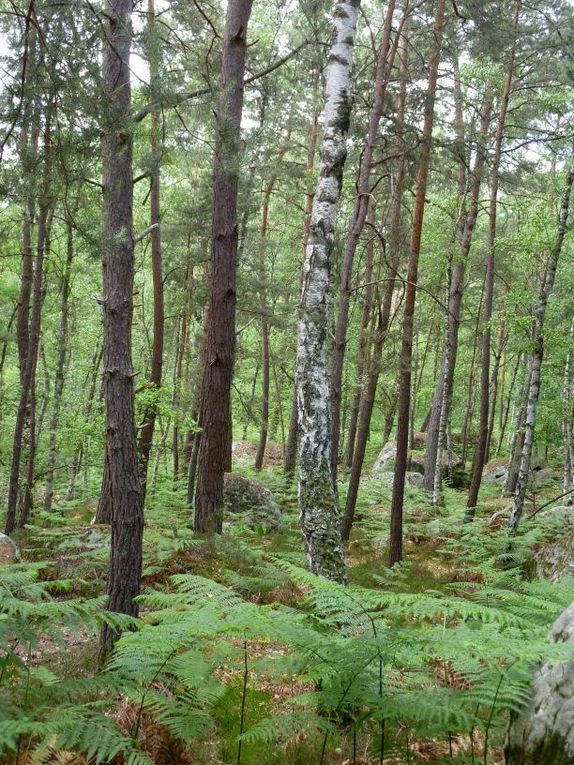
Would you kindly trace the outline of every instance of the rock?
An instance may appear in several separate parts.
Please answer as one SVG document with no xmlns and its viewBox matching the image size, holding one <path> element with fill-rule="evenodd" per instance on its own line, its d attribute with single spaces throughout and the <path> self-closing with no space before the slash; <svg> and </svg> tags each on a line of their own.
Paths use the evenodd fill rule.
<svg viewBox="0 0 574 765">
<path fill-rule="evenodd" d="M 547 462 L 542 458 L 538 456 L 533 454 L 531 457 L 531 461 L 530 468 L 531 472 L 536 472 L 548 467 Z"/>
<path fill-rule="evenodd" d="M 393 471 L 395 467 L 396 453 L 396 445 L 392 442 L 388 442 L 383 448 L 377 457 L 373 465 L 372 473 L 383 473 Z M 446 476 L 450 465 L 453 469 L 462 466 L 462 459 L 451 450 L 447 453 L 445 449 L 442 454 L 442 463 L 443 475 Z M 424 453 L 414 451 L 409 454 L 409 467 L 411 472 L 420 473 L 424 475 L 425 467 L 425 457 Z M 415 439 L 415 446 L 419 446 L 418 445 Z"/>
<path fill-rule="evenodd" d="M 102 547 L 104 543 L 104 539 L 103 534 L 99 530 L 94 528 L 89 531 L 85 542 L 85 546 L 89 549 L 98 549 Z"/>
<path fill-rule="evenodd" d="M 423 475 L 417 472 L 410 471 L 405 474 L 405 485 L 416 487 L 422 487 L 423 481 Z M 394 471 L 386 471 L 381 473 L 377 474 L 376 478 L 392 486 L 394 479 Z"/>
<path fill-rule="evenodd" d="M 281 511 L 273 496 L 272 492 L 260 483 L 238 473 L 226 473 L 224 480 L 224 510 L 229 513 L 242 515 L 245 523 L 249 526 L 254 528 L 262 526 L 269 530 L 274 530 L 278 528 L 281 518 Z"/>
<path fill-rule="evenodd" d="M 512 725 L 507 740 L 505 750 L 507 765 L 574 765 L 574 662 L 565 662 L 553 666 L 546 663 L 536 672 L 532 703 L 529 712 L 521 719 Z M 554 624 L 550 634 L 551 643 L 574 643 L 574 602 L 563 613 Z"/>
<path fill-rule="evenodd" d="M 373 465 L 372 472 L 377 473 L 382 473 L 394 470 L 396 455 L 396 445 L 392 442 L 388 442 L 383 448 L 377 457 Z"/>
<path fill-rule="evenodd" d="M 535 469 L 531 472 L 530 481 L 531 485 L 535 488 L 538 488 L 554 480 L 556 476 L 554 471 L 552 468 L 546 467 L 547 468 L 539 467 L 541 468 Z"/>
<path fill-rule="evenodd" d="M 19 549 L 12 539 L 8 536 L 0 532 L 0 565 L 4 565 L 16 562 L 21 560 L 21 554 Z"/>
<path fill-rule="evenodd" d="M 504 463 L 497 462 L 493 463 L 488 463 L 485 467 L 482 478 L 483 483 L 489 485 L 505 485 L 508 477 L 508 465 Z"/>
<path fill-rule="evenodd" d="M 247 465 L 254 462 L 258 448 L 257 444 L 247 441 L 237 441 L 232 444 L 232 458 L 235 463 Z M 281 444 L 271 442 L 267 442 L 264 455 L 264 467 L 279 466 L 283 463 L 283 448 Z"/>
<path fill-rule="evenodd" d="M 568 506 L 558 506 L 543 512 L 545 526 L 556 527 L 556 533 L 551 540 L 542 543 L 534 553 L 534 558 L 537 575 L 556 583 L 568 575 L 574 573 L 574 507 Z"/>
</svg>

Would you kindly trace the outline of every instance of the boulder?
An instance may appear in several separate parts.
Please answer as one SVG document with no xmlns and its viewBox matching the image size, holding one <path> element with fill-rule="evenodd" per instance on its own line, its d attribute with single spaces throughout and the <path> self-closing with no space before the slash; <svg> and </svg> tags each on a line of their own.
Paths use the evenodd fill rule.
<svg viewBox="0 0 574 765">
<path fill-rule="evenodd" d="M 422 487 L 423 483 L 423 474 L 416 472 L 410 471 L 405 474 L 405 485 L 416 487 Z M 377 474 L 376 478 L 392 486 L 394 479 L 394 471 L 386 471 L 381 473 Z"/>
<path fill-rule="evenodd" d="M 507 765 L 574 765 L 574 662 L 564 662 L 554 665 L 546 663 L 536 672 L 532 704 L 526 715 L 511 726 L 505 747 L 506 761 Z M 574 643 L 574 602 L 563 613 L 554 624 L 550 634 L 550 640 L 555 643 Z"/>
<path fill-rule="evenodd" d="M 388 442 L 383 448 L 377 457 L 373 465 L 372 472 L 377 473 L 389 472 L 394 470 L 396 457 L 396 446 L 394 442 Z M 441 462 L 444 476 L 446 476 L 449 467 L 454 468 L 460 467 L 463 463 L 459 456 L 452 451 L 443 450 Z M 425 468 L 425 457 L 424 453 L 414 451 L 409 454 L 408 463 L 411 472 L 424 474 Z M 414 446 L 419 446 L 416 442 Z"/>
<path fill-rule="evenodd" d="M 0 565 L 10 564 L 21 559 L 21 555 L 19 549 L 10 537 L 0 532 Z"/>
<path fill-rule="evenodd" d="M 255 528 L 262 526 L 267 530 L 274 530 L 278 528 L 281 518 L 281 511 L 271 491 L 258 482 L 238 473 L 226 473 L 224 479 L 224 510 L 229 513 L 242 515 L 245 523 L 249 526 Z"/>
<path fill-rule="evenodd" d="M 383 448 L 377 457 L 373 465 L 372 472 L 377 473 L 382 473 L 394 470 L 396 455 L 396 445 L 392 442 L 388 442 Z"/>
<path fill-rule="evenodd" d="M 543 512 L 545 525 L 556 526 L 556 533 L 552 539 L 541 544 L 534 554 L 534 558 L 537 575 L 556 583 L 566 576 L 574 573 L 574 506 L 558 506 Z"/>
<path fill-rule="evenodd" d="M 237 441 L 232 444 L 232 461 L 239 464 L 250 464 L 254 462 L 258 448 L 257 444 L 247 441 Z M 264 455 L 264 466 L 268 467 L 273 466 L 280 466 L 283 461 L 283 448 L 281 444 L 271 442 L 267 442 Z"/>
<path fill-rule="evenodd" d="M 504 486 L 508 477 L 508 464 L 496 461 L 487 464 L 483 472 L 482 480 L 485 485 L 499 485 Z"/>
<path fill-rule="evenodd" d="M 542 468 L 531 470 L 530 483 L 533 488 L 539 488 L 555 480 L 556 476 L 555 471 L 549 467 L 540 467 Z"/>
</svg>

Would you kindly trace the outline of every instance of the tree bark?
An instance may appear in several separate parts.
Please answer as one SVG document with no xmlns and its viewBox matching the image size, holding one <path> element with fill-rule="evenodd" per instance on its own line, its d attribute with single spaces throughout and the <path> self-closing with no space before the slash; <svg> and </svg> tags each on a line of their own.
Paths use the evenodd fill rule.
<svg viewBox="0 0 574 765">
<path fill-rule="evenodd" d="M 374 238 L 372 235 L 367 242 L 366 253 L 366 259 L 363 277 L 365 284 L 359 332 L 359 337 L 356 370 L 356 380 L 349 421 L 347 445 L 345 453 L 345 467 L 349 469 L 352 467 L 353 457 L 360 406 L 365 374 L 368 364 L 370 342 L 369 327 L 372 319 L 373 285 L 371 284 L 374 258 Z M 372 215 L 372 204 L 371 207 L 371 223 L 375 224 Z"/>
<path fill-rule="evenodd" d="M 447 431 L 450 421 L 454 380 L 458 350 L 458 340 L 466 267 L 477 217 L 483 166 L 486 158 L 486 147 L 488 128 L 491 119 L 492 97 L 487 94 L 483 107 L 475 162 L 472 174 L 471 189 L 467 195 L 465 171 L 466 163 L 462 126 L 463 115 L 460 95 L 456 98 L 459 103 L 457 121 L 459 133 L 458 164 L 458 178 L 459 194 L 464 200 L 460 210 L 456 228 L 456 256 L 450 267 L 450 275 L 447 302 L 447 314 L 445 322 L 444 356 L 427 427 L 426 458 L 425 465 L 424 488 L 435 493 L 435 499 L 439 500 L 442 456 Z M 469 201 L 468 208 L 466 202 L 467 196 Z"/>
<path fill-rule="evenodd" d="M 132 363 L 132 333 L 134 269 L 132 132 L 129 124 L 131 105 L 130 76 L 131 22 L 132 0 L 106 0 L 106 43 L 103 50 L 103 72 L 102 83 L 104 102 L 102 148 L 103 215 L 104 219 L 103 274 L 103 380 L 105 404 L 106 450 L 106 469 L 109 479 L 109 501 L 111 505 L 111 547 L 108 582 L 108 610 L 133 616 L 138 616 L 138 604 L 134 601 L 139 593 L 142 567 L 143 499 L 138 460 L 134 405 L 134 375 Z M 102 658 L 110 650 L 118 635 L 116 631 L 104 624 L 100 644 Z"/>
<path fill-rule="evenodd" d="M 419 157 L 419 163 L 409 259 L 408 263 L 403 318 L 402 342 L 399 361 L 399 391 L 397 425 L 397 447 L 391 509 L 391 522 L 389 556 L 389 567 L 402 560 L 402 523 L 405 475 L 407 467 L 411 378 L 414 320 L 418 267 L 426 194 L 427 181 L 430 162 L 432 130 L 434 117 L 434 107 L 443 32 L 445 21 L 445 0 L 436 0 L 436 15 L 433 28 L 433 40 L 424 113 L 424 122 Z"/>
<path fill-rule="evenodd" d="M 56 443 L 59 424 L 67 353 L 68 333 L 69 302 L 71 283 L 71 272 L 74 255 L 74 240 L 72 222 L 67 220 L 67 236 L 66 259 L 62 275 L 62 290 L 60 312 L 60 323 L 58 335 L 58 351 L 55 372 L 53 406 L 50 424 L 49 443 L 47 460 L 44 510 L 49 513 L 52 507 L 54 470 L 56 458 Z"/>
<path fill-rule="evenodd" d="M 161 222 L 160 192 L 161 132 L 160 114 L 156 108 L 152 108 L 151 118 L 150 148 L 152 165 L 150 181 L 150 230 L 153 294 L 153 342 L 149 384 L 158 395 L 162 382 L 163 351 L 164 339 L 164 295 L 162 271 Z M 138 451 L 143 494 L 142 502 L 145 498 L 148 466 L 157 414 L 157 400 L 154 400 L 145 413 L 139 432 Z M 150 95 L 153 103 L 159 84 L 159 62 L 160 52 L 158 48 L 159 40 L 156 29 L 154 0 L 148 0 L 147 11 L 149 41 L 148 46 L 148 60 L 150 71 Z"/>
<path fill-rule="evenodd" d="M 483 330 L 481 356 L 480 419 L 478 437 L 473 460 L 473 468 L 467 503 L 467 519 L 471 520 L 474 516 L 485 462 L 488 437 L 489 415 L 491 323 L 493 311 L 497 222 L 497 215 L 499 180 L 499 173 L 506 121 L 513 80 L 516 49 L 516 35 L 518 27 L 521 0 L 516 1 L 513 20 L 514 37 L 510 49 L 506 77 L 502 93 L 497 125 L 491 176 L 491 191 L 489 207 L 489 224 L 487 248 L 488 252 L 487 267 L 485 278 L 485 291 L 483 311 Z"/>
<path fill-rule="evenodd" d="M 556 272 L 567 228 L 572 188 L 574 181 L 574 165 L 567 174 L 566 182 L 561 204 L 556 237 L 547 263 L 538 303 L 535 310 L 534 321 L 534 347 L 530 361 L 530 381 L 524 438 L 518 479 L 514 496 L 513 508 L 509 522 L 509 531 L 513 536 L 517 532 L 522 514 L 530 469 L 537 406 L 540 388 L 540 377 L 544 351 L 545 320 L 547 304 L 553 290 Z"/>
<path fill-rule="evenodd" d="M 399 101 L 396 122 L 396 135 L 398 160 L 392 193 L 389 241 L 389 263 L 382 304 L 379 310 L 378 322 L 375 332 L 375 339 L 361 405 L 344 515 L 342 526 L 342 539 L 348 541 L 353 523 L 361 475 L 369 434 L 371 420 L 381 367 L 383 347 L 390 323 L 393 299 L 401 251 L 401 230 L 402 204 L 406 170 L 405 147 L 405 122 L 408 68 L 408 39 L 404 34 L 399 51 L 400 65 L 399 80 L 400 84 Z M 390 423 L 392 427 L 392 417 Z"/>
<path fill-rule="evenodd" d="M 13 439 L 12 460 L 9 480 L 7 510 L 5 525 L 5 534 L 10 535 L 15 528 L 18 502 L 23 435 L 27 417 L 30 416 L 31 435 L 29 460 L 32 460 L 32 468 L 28 465 L 26 485 L 29 491 L 29 480 L 33 465 L 34 444 L 33 419 L 29 406 L 31 407 L 41 330 L 41 311 L 43 298 L 45 250 L 49 210 L 53 202 L 51 194 L 51 113 L 54 103 L 50 103 L 47 110 L 44 135 L 43 178 L 39 204 L 38 232 L 33 281 L 33 298 L 26 352 L 24 372 L 21 378 L 20 394 Z M 18 526 L 27 520 L 30 498 L 26 496 Z"/>
<path fill-rule="evenodd" d="M 358 243 L 365 224 L 369 205 L 371 167 L 388 83 L 391 75 L 400 32 L 396 35 L 395 44 L 391 47 L 391 30 L 396 0 L 389 0 L 387 6 L 381 44 L 377 58 L 375 77 L 375 93 L 374 102 L 370 115 L 366 141 L 359 168 L 356 199 L 353 213 L 348 232 L 342 266 L 337 319 L 334 342 L 332 351 L 330 387 L 332 426 L 332 468 L 335 479 L 338 465 L 341 418 L 341 388 L 345 355 L 354 259 Z"/>
<path fill-rule="evenodd" d="M 237 212 L 241 117 L 242 113 L 247 30 L 253 0 L 229 0 L 223 38 L 223 55 L 220 85 L 221 94 L 218 106 L 214 163 L 213 194 L 211 294 L 207 318 L 205 356 L 202 387 L 200 420 L 203 424 L 199 448 L 194 527 L 196 532 L 222 532 L 223 475 L 231 462 L 232 423 L 231 418 L 231 391 L 235 346 L 235 321 L 238 235 Z"/>
<path fill-rule="evenodd" d="M 327 358 L 328 332 L 328 296 L 331 274 L 331 261 L 337 210 L 346 158 L 346 142 L 351 110 L 351 71 L 359 0 L 339 0 L 335 6 L 333 24 L 334 30 L 326 72 L 323 140 L 320 169 L 313 206 L 303 268 L 297 339 L 297 378 L 298 412 L 300 438 L 298 496 L 301 528 L 305 542 L 310 571 L 335 581 L 346 582 L 346 573 L 340 527 L 340 514 L 336 487 L 332 467 L 332 430 Z"/>
<path fill-rule="evenodd" d="M 318 134 L 319 111 L 314 111 L 311 121 L 306 165 L 307 185 L 305 203 L 305 211 L 303 231 L 303 252 L 307 246 L 315 190 L 311 178 L 314 166 Z M 289 423 L 288 435 L 285 450 L 283 467 L 287 476 L 291 476 L 294 472 L 296 463 L 298 435 L 298 412 L 297 387 L 295 382 L 293 389 L 293 395 Z M 301 289 L 301 279 L 300 277 L 299 289 Z"/>
</svg>

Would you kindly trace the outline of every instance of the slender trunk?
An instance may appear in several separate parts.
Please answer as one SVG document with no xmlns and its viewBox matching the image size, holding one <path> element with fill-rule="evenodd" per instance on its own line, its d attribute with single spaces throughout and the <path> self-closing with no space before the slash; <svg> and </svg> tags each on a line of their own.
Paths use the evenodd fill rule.
<svg viewBox="0 0 574 765">
<path fill-rule="evenodd" d="M 514 38 L 510 49 L 506 76 L 502 94 L 497 126 L 491 177 L 491 193 L 489 206 L 488 255 L 485 279 L 485 292 L 483 314 L 483 330 L 481 354 L 480 414 L 479 431 L 473 462 L 473 468 L 467 504 L 467 519 L 472 519 L 475 513 L 486 456 L 489 426 L 490 365 L 491 321 L 493 312 L 496 244 L 499 173 L 507 114 L 513 80 L 516 49 L 516 35 L 518 27 L 521 0 L 517 0 L 514 11 L 513 22 Z"/>
<path fill-rule="evenodd" d="M 303 232 L 303 251 L 307 246 L 315 190 L 312 180 L 312 176 L 316 151 L 318 133 L 319 111 L 314 111 L 311 121 L 306 165 L 307 183 Z M 289 476 L 294 473 L 296 463 L 298 435 L 298 410 L 297 387 L 294 382 L 288 433 L 284 456 L 284 472 Z M 299 291 L 302 284 L 302 275 L 300 276 Z"/>
<path fill-rule="evenodd" d="M 508 497 L 513 495 L 516 488 L 524 439 L 524 425 L 526 417 L 531 377 L 530 360 L 528 360 L 528 371 L 525 380 L 521 398 L 521 405 L 517 412 L 516 417 L 513 437 L 510 449 L 510 457 L 507 477 L 502 495 Z"/>
<path fill-rule="evenodd" d="M 370 115 L 366 141 L 361 160 L 359 170 L 355 205 L 348 233 L 342 266 L 337 321 L 332 352 L 330 386 L 332 426 L 332 466 L 333 474 L 336 478 L 339 453 L 341 405 L 341 387 L 345 354 L 351 292 L 351 283 L 355 253 L 366 219 L 369 205 L 371 168 L 387 87 L 392 71 L 395 54 L 400 33 L 396 34 L 395 43 L 391 50 L 391 32 L 396 0 L 388 0 L 381 44 L 376 62 L 374 103 Z"/>
<path fill-rule="evenodd" d="M 573 483 L 573 469 L 572 436 L 572 390 L 571 367 L 571 351 L 568 350 L 565 363 L 563 385 L 563 402 L 562 425 L 564 461 L 563 482 L 563 489 L 565 493 L 571 490 Z M 570 346 L 574 333 L 574 320 L 570 328 L 568 339 Z"/>
<path fill-rule="evenodd" d="M 89 381 L 89 389 L 84 410 L 84 422 L 88 423 L 90 421 L 93 405 L 95 398 L 100 366 L 103 354 L 103 346 L 100 345 L 94 354 L 90 369 L 86 379 L 86 386 Z M 76 450 L 72 463 L 65 500 L 69 501 L 73 499 L 75 495 L 75 488 L 77 477 L 79 472 L 84 451 L 84 444 L 82 443 Z"/>
<path fill-rule="evenodd" d="M 511 376 L 508 388 L 507 398 L 505 407 L 501 396 L 501 405 L 502 415 L 500 425 L 500 433 L 495 456 L 497 458 L 499 457 L 503 442 L 509 417 L 510 408 L 512 402 L 517 375 L 519 370 L 522 358 L 522 354 L 519 354 Z"/>
<path fill-rule="evenodd" d="M 30 477 L 33 470 L 34 436 L 32 410 L 34 381 L 40 340 L 44 277 L 44 265 L 46 238 L 46 230 L 50 208 L 53 202 L 51 195 L 51 113 L 53 105 L 49 104 L 44 133 L 43 177 L 39 211 L 37 246 L 34 266 L 33 289 L 33 299 L 25 362 L 24 373 L 21 379 L 20 395 L 14 432 L 11 468 L 9 480 L 7 511 L 5 526 L 5 534 L 10 535 L 15 528 L 18 499 L 23 435 L 27 417 L 30 416 L 30 442 L 29 467 L 27 474 L 26 485 L 30 491 Z M 30 499 L 26 495 L 19 525 L 26 521 Z"/>
<path fill-rule="evenodd" d="M 396 125 L 396 134 L 398 163 L 392 191 L 390 232 L 389 237 L 389 263 L 382 304 L 379 311 L 378 323 L 375 333 L 375 340 L 361 404 L 352 464 L 342 527 L 342 539 L 348 541 L 353 523 L 361 475 L 369 434 L 371 420 L 381 367 L 382 353 L 389 326 L 401 249 L 401 228 L 402 206 L 406 170 L 405 149 L 405 120 L 408 70 L 408 40 L 405 35 L 402 40 L 399 51 L 400 65 L 400 89 Z"/>
<path fill-rule="evenodd" d="M 297 341 L 297 384 L 300 439 L 298 496 L 301 528 L 305 542 L 310 570 L 317 574 L 341 582 L 347 581 L 340 527 L 340 514 L 336 486 L 332 469 L 332 430 L 327 358 L 328 328 L 327 299 L 330 281 L 335 224 L 346 156 L 346 142 L 351 110 L 351 70 L 359 0 L 338 0 L 334 10 L 333 35 L 326 73 L 323 141 L 320 170 L 313 207 L 303 270 Z"/>
<path fill-rule="evenodd" d="M 106 0 L 106 43 L 103 50 L 102 83 L 104 102 L 102 134 L 102 167 L 104 238 L 102 263 L 103 271 L 103 381 L 105 401 L 106 471 L 109 477 L 108 491 L 111 508 L 111 546 L 108 583 L 108 610 L 137 617 L 139 608 L 135 599 L 140 591 L 143 531 L 143 495 L 139 469 L 134 406 L 134 374 L 132 362 L 132 332 L 134 268 L 132 131 L 129 123 L 131 106 L 130 74 L 131 24 L 132 0 Z M 101 635 L 101 656 L 105 656 L 117 638 L 117 631 L 104 624 Z"/>
<path fill-rule="evenodd" d="M 154 108 L 151 112 L 150 148 L 152 165 L 150 184 L 150 226 L 153 296 L 153 340 L 151 366 L 149 380 L 150 386 L 158 392 L 162 382 L 163 351 L 164 339 L 164 296 L 162 272 L 162 266 L 160 194 L 161 118 L 158 110 Z M 147 472 L 157 413 L 157 402 L 155 399 L 145 412 L 139 433 L 138 447 L 143 496 L 145 500 Z M 152 103 L 159 84 L 159 66 L 160 54 L 156 29 L 154 0 L 148 0 L 147 11 L 149 43 L 148 58 L 150 73 L 150 94 Z"/>
<path fill-rule="evenodd" d="M 368 329 L 372 319 L 373 285 L 371 284 L 374 258 L 374 237 L 370 237 L 367 244 L 365 269 L 363 277 L 365 283 L 362 312 L 360 322 L 356 374 L 356 381 L 349 422 L 347 446 L 345 454 L 345 465 L 349 470 L 352 466 L 353 456 L 361 398 L 364 382 L 365 373 L 368 363 L 370 340 Z M 374 219 L 372 215 L 372 205 L 370 205 L 371 222 L 374 226 Z"/>
<path fill-rule="evenodd" d="M 491 117 L 492 97 L 487 94 L 483 106 L 479 136 L 470 192 L 466 194 L 466 162 L 462 121 L 462 106 L 459 102 L 457 109 L 457 122 L 459 135 L 458 168 L 458 178 L 459 194 L 464 200 L 459 213 L 456 228 L 456 256 L 450 266 L 450 273 L 445 324 L 444 355 L 443 360 L 427 428 L 426 457 L 424 484 L 425 489 L 435 491 L 438 483 L 440 495 L 440 478 L 442 457 L 446 436 L 450 421 L 455 372 L 458 352 L 458 342 L 466 266 L 478 213 L 480 189 L 485 158 L 488 127 Z M 457 103 L 462 97 L 458 94 Z M 466 199 L 469 197 L 467 210 Z"/>
<path fill-rule="evenodd" d="M 229 0 L 227 7 L 225 27 L 223 37 L 223 55 L 220 84 L 221 90 L 217 116 L 217 130 L 214 161 L 212 239 L 211 291 L 206 330 L 205 360 L 202 385 L 201 414 L 202 430 L 199 447 L 194 526 L 196 532 L 222 532 L 223 485 L 224 473 L 231 463 L 232 422 L 231 417 L 231 389 L 235 348 L 235 321 L 238 235 L 237 218 L 237 204 L 240 150 L 240 127 L 243 104 L 243 99 L 247 28 L 253 0 Z"/>
<path fill-rule="evenodd" d="M 511 534 L 516 534 L 521 518 L 529 475 L 537 406 L 540 387 L 540 376 L 544 350 L 544 339 L 546 308 L 553 289 L 557 267 L 567 229 L 572 187 L 574 180 L 574 165 L 568 172 L 561 204 L 556 237 L 548 260 L 538 303 L 534 317 L 534 346 L 530 362 L 531 374 L 525 428 L 525 434 L 518 479 L 514 496 L 513 508 L 509 522 L 509 530 Z"/>
<path fill-rule="evenodd" d="M 45 512 L 50 512 L 52 508 L 54 471 L 57 451 L 56 446 L 57 434 L 59 426 L 62 397 L 64 385 L 64 376 L 66 363 L 68 335 L 69 302 L 71 283 L 71 272 L 74 255 L 74 243 L 72 222 L 67 220 L 67 240 L 66 259 L 62 276 L 62 289 L 60 313 L 60 323 L 58 337 L 58 349 L 54 385 L 53 409 L 50 424 L 49 442 L 46 473 L 46 482 L 44 508 Z"/>
<path fill-rule="evenodd" d="M 268 225 L 269 205 L 278 175 L 278 171 L 283 161 L 289 142 L 291 131 L 289 126 L 284 145 L 277 158 L 276 165 L 277 170 L 273 173 L 267 184 L 264 193 L 261 211 L 261 218 L 259 236 L 258 262 L 259 268 L 259 278 L 263 280 L 260 294 L 261 312 L 261 355 L 262 375 L 260 433 L 254 468 L 259 471 L 263 465 L 269 425 L 270 364 L 270 330 L 268 316 L 268 309 L 265 294 L 267 285 L 265 280 L 266 266 L 265 254 Z"/>
<path fill-rule="evenodd" d="M 468 448 L 469 433 L 472 427 L 473 412 L 474 406 L 474 392 L 476 363 L 478 348 L 479 329 L 482 312 L 482 308 L 484 296 L 484 282 L 483 284 L 476 316 L 473 337 L 473 348 L 467 391 L 467 396 L 464 419 L 461 430 L 461 459 L 465 465 Z"/>
<path fill-rule="evenodd" d="M 485 458 L 485 462 L 489 462 L 490 456 L 491 448 L 498 397 L 499 373 L 502 356 L 506 342 L 505 326 L 504 321 L 500 324 L 499 333 L 499 341 L 498 348 L 495 354 L 494 362 L 490 386 L 492 404 L 489 417 L 489 424 Z"/>
<path fill-rule="evenodd" d="M 397 446 L 391 510 L 391 521 L 389 555 L 389 567 L 402 560 L 402 523 L 405 475 L 407 467 L 412 355 L 414 320 L 418 267 L 426 194 L 427 181 L 430 162 L 432 130 L 434 117 L 434 107 L 443 32 L 445 20 L 445 0 L 437 0 L 435 21 L 433 28 L 433 41 L 429 71 L 428 85 L 425 102 L 424 121 L 419 157 L 419 163 L 409 259 L 408 263 L 403 318 L 402 342 L 399 360 L 399 391 L 397 425 Z"/>
</svg>

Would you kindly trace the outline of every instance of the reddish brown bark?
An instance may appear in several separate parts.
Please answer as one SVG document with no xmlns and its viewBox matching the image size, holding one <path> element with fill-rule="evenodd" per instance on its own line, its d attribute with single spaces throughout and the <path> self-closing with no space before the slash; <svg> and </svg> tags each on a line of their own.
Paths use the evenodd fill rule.
<svg viewBox="0 0 574 765">
<path fill-rule="evenodd" d="M 423 131 L 422 131 L 410 250 L 407 272 L 403 318 L 402 342 L 399 363 L 399 390 L 397 424 L 397 446 L 391 510 L 391 520 L 389 558 L 389 567 L 402 560 L 402 523 L 405 475 L 407 470 L 410 402 L 413 346 L 414 319 L 419 257 L 426 198 L 427 181 L 430 162 L 432 130 L 434 115 L 434 107 L 440 58 L 442 37 L 445 21 L 445 0 L 437 0 L 435 21 L 433 27 L 433 40 L 429 71 L 428 85 L 425 102 Z"/>
<path fill-rule="evenodd" d="M 214 161 L 212 237 L 211 291 L 206 330 L 206 345 L 202 389 L 200 418 L 202 425 L 199 448 L 194 527 L 197 532 L 221 532 L 224 473 L 231 461 L 232 424 L 231 417 L 231 387 L 235 347 L 235 323 L 238 233 L 237 204 L 240 147 L 240 128 L 243 99 L 247 29 L 253 0 L 229 0 L 223 38 L 223 56 L 220 83 L 221 93 L 217 116 L 217 130 Z"/>
<path fill-rule="evenodd" d="M 485 277 L 485 292 L 483 312 L 483 327 L 481 357 L 480 412 L 479 432 L 474 455 L 472 476 L 467 503 L 468 512 L 467 516 L 470 520 L 474 515 L 478 498 L 486 456 L 489 430 L 491 321 L 493 312 L 495 265 L 495 247 L 497 228 L 497 218 L 499 173 L 507 114 L 513 80 L 516 49 L 516 33 L 518 26 L 520 10 L 520 0 L 516 1 L 513 19 L 514 38 L 510 48 L 506 75 L 502 93 L 498 117 L 491 176 L 491 186 L 489 207 L 488 250 L 487 267 Z"/>
<path fill-rule="evenodd" d="M 161 126 L 159 112 L 154 108 L 151 113 L 151 124 L 150 145 L 152 164 L 150 183 L 150 230 L 153 294 L 153 337 L 152 354 L 149 383 L 158 393 L 162 382 L 163 349 L 164 341 L 164 297 L 162 267 L 160 190 Z M 138 445 L 140 468 L 144 497 L 146 485 L 147 472 L 157 413 L 157 403 L 155 400 L 144 414 L 143 422 L 140 428 Z M 158 42 L 155 27 L 155 15 L 154 0 L 148 0 L 148 18 L 150 82 L 151 99 L 154 100 L 154 93 L 158 87 L 159 73 L 157 46 Z"/>
</svg>

